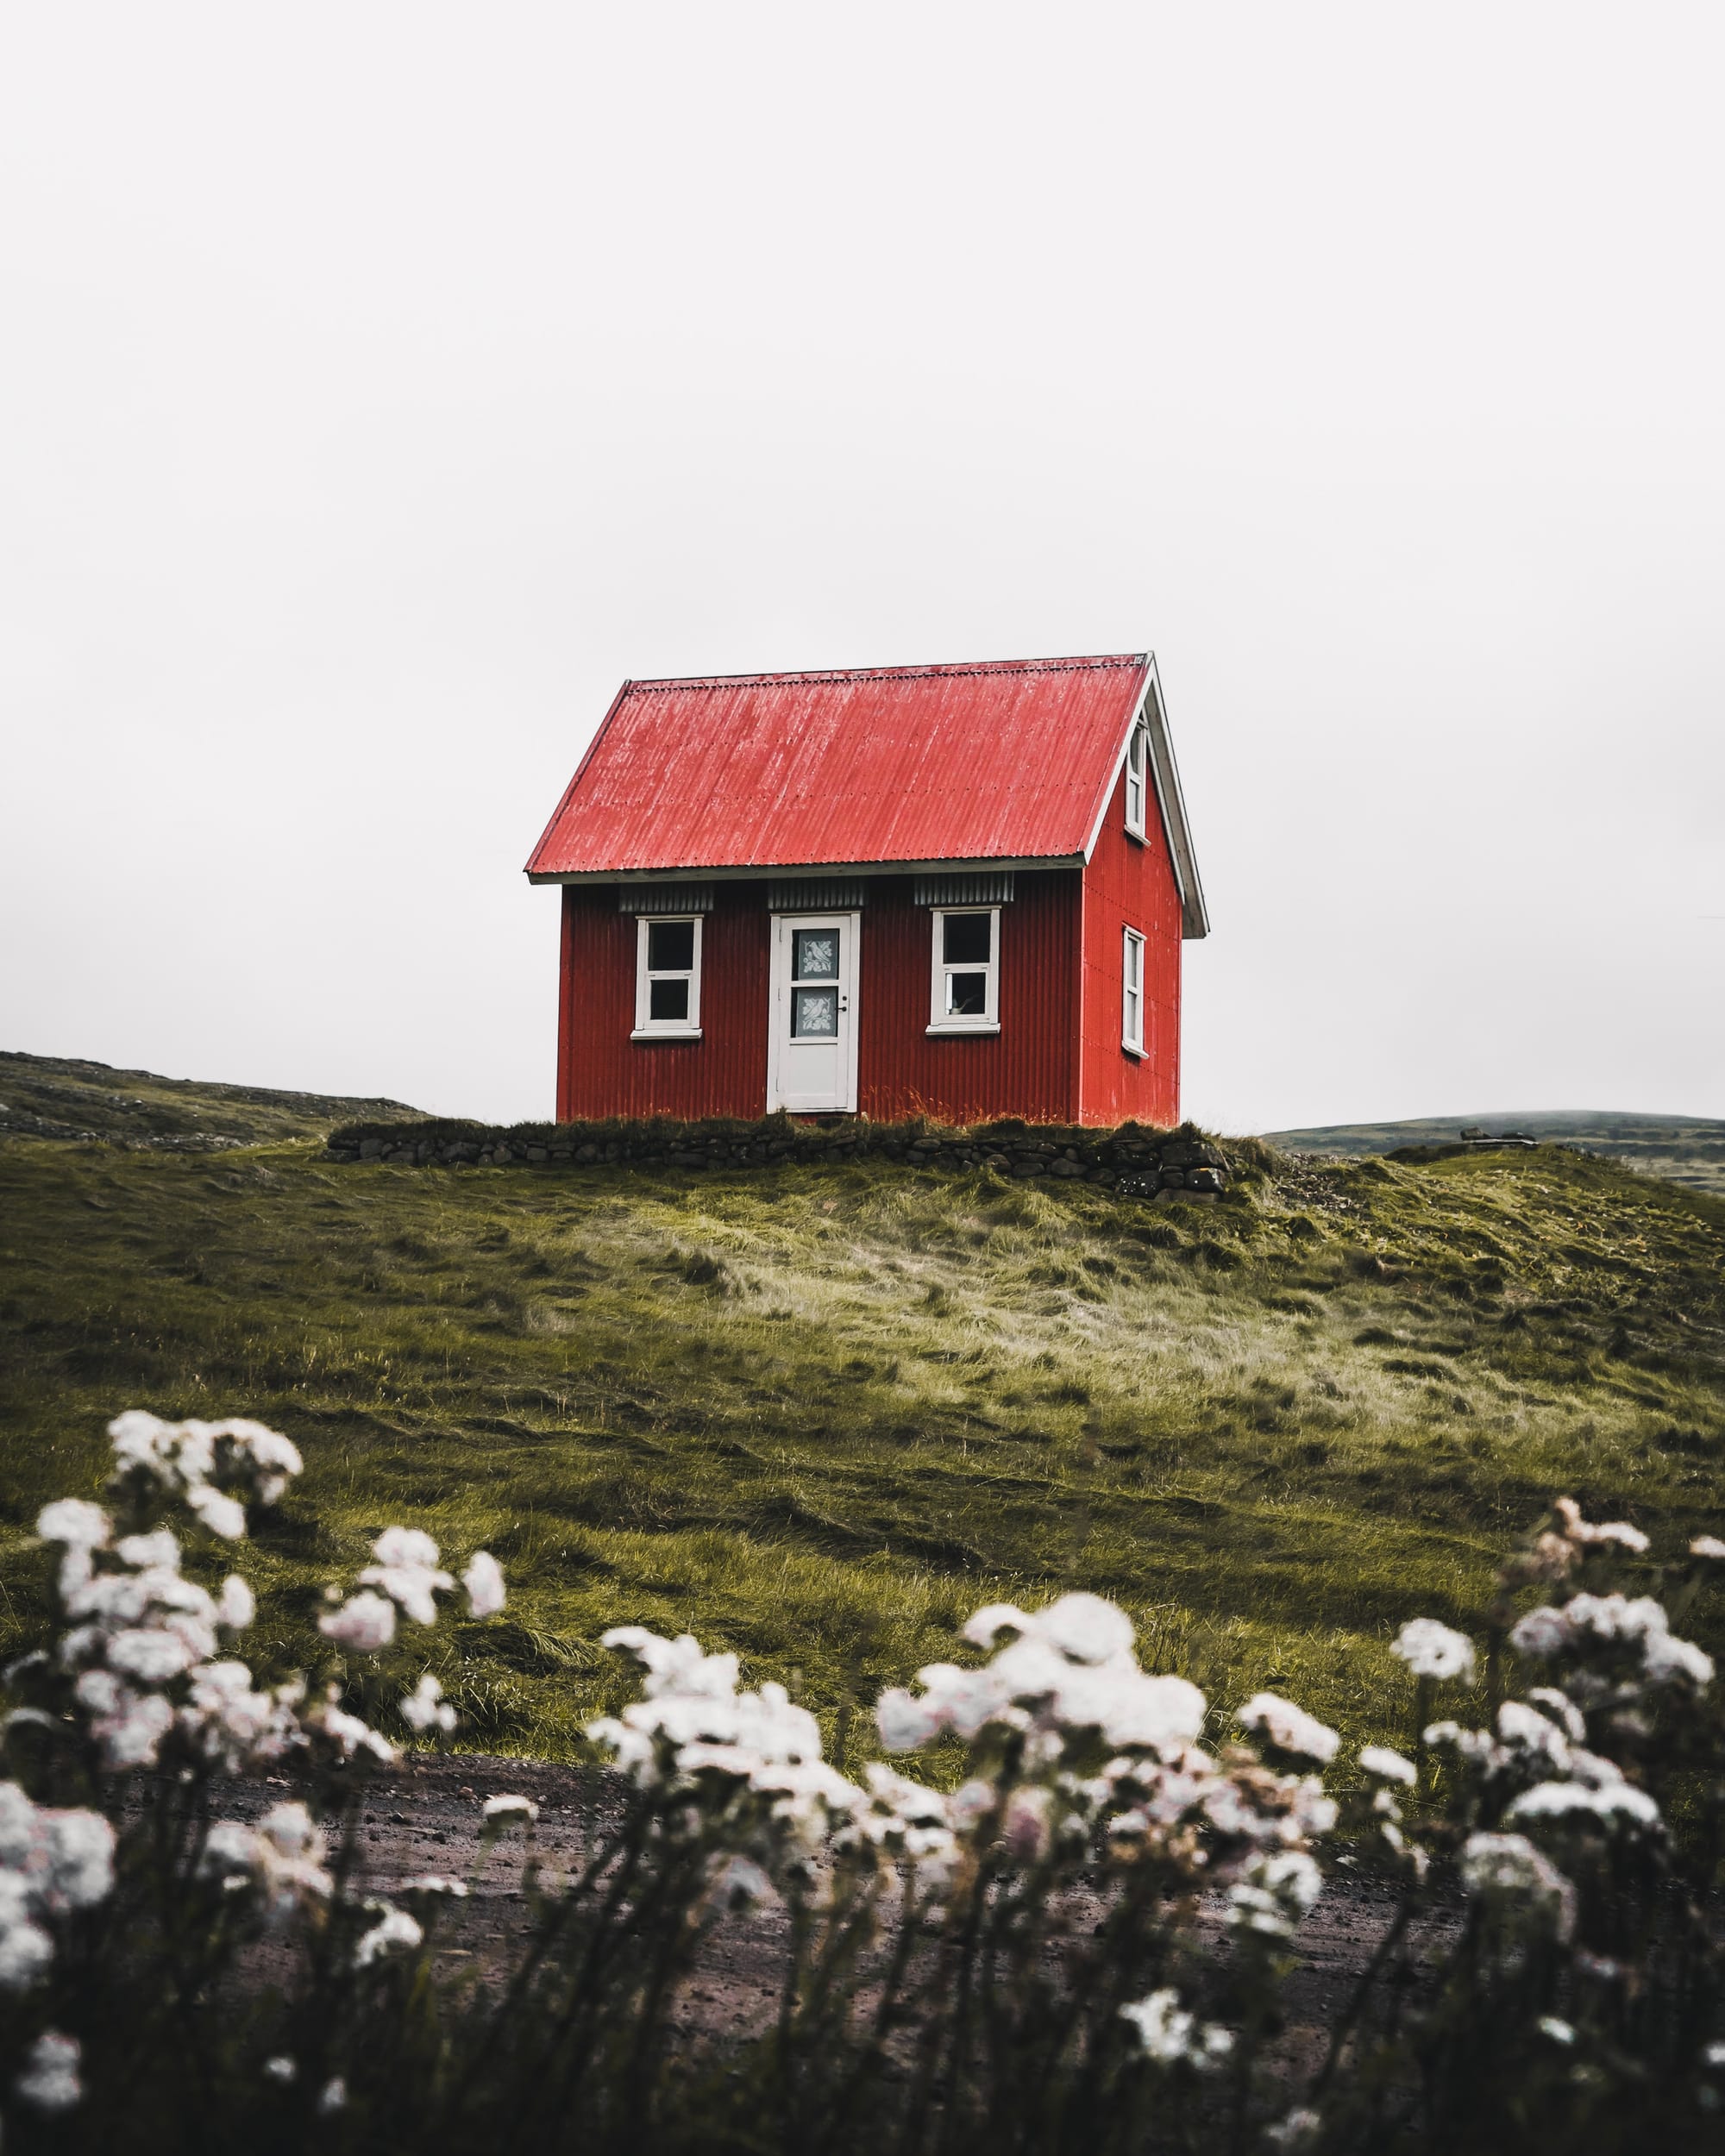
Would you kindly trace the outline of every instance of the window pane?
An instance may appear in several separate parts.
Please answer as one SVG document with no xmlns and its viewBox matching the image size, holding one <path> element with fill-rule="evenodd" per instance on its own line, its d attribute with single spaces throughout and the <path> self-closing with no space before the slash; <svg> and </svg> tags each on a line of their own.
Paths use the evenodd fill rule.
<svg viewBox="0 0 1725 2156">
<path fill-rule="evenodd" d="M 691 970 L 693 967 L 694 922 L 687 920 L 649 922 L 648 932 L 648 966 L 649 972 Z"/>
<path fill-rule="evenodd" d="M 837 1036 L 837 1000 L 836 988 L 798 989 L 793 992 L 793 1035 L 798 1038 L 831 1038 Z"/>
<path fill-rule="evenodd" d="M 988 912 L 960 914 L 946 913 L 943 922 L 943 960 L 944 963 L 970 965 L 988 963 L 992 956 L 992 917 Z"/>
<path fill-rule="evenodd" d="M 947 1011 L 950 1015 L 986 1016 L 988 975 L 983 973 L 949 973 L 947 976 Z"/>
<path fill-rule="evenodd" d="M 800 981 L 837 981 L 838 972 L 838 931 L 832 929 L 794 931 L 794 979 Z"/>
<path fill-rule="evenodd" d="M 652 980 L 649 984 L 649 1016 L 652 1021 L 687 1022 L 689 1010 L 689 982 L 686 980 Z"/>
</svg>

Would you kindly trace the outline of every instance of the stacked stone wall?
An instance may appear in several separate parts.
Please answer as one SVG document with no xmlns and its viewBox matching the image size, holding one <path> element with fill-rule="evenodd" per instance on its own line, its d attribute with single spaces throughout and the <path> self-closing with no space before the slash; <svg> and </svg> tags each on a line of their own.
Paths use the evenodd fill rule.
<svg viewBox="0 0 1725 2156">
<path fill-rule="evenodd" d="M 987 1169 L 1018 1179 L 1082 1180 L 1139 1198 L 1176 1193 L 1214 1198 L 1226 1186 L 1227 1160 L 1216 1144 L 1189 1126 L 1171 1133 L 1129 1124 L 1110 1131 L 1000 1123 L 969 1131 L 848 1119 L 823 1126 L 775 1116 L 757 1124 L 575 1124 L 499 1128 L 467 1124 L 353 1125 L 331 1133 L 328 1156 L 341 1163 L 444 1167 L 630 1168 L 706 1172 L 881 1160 L 913 1168 Z"/>
</svg>

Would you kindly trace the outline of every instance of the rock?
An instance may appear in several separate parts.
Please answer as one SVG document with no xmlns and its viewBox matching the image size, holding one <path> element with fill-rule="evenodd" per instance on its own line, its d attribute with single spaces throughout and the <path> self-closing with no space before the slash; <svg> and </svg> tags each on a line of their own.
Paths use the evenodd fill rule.
<svg viewBox="0 0 1725 2156">
<path fill-rule="evenodd" d="M 1057 1176 L 1070 1178 L 1082 1176 L 1084 1171 L 1081 1163 L 1069 1154 L 1057 1158 L 1050 1165 L 1049 1172 Z"/>
<path fill-rule="evenodd" d="M 1186 1186 L 1189 1190 L 1197 1192 L 1219 1193 L 1222 1187 L 1222 1177 L 1215 1166 L 1197 1166 L 1188 1170 L 1185 1176 Z"/>
<path fill-rule="evenodd" d="M 369 1160 L 380 1157 L 383 1150 L 383 1141 L 375 1138 L 366 1138 L 360 1143 L 359 1156 L 361 1159 Z"/>
</svg>

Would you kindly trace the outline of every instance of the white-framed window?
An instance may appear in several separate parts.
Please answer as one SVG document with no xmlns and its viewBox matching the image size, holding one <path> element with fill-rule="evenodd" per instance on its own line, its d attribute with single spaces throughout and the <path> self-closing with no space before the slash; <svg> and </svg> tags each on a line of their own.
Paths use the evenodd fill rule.
<svg viewBox="0 0 1725 2156">
<path fill-rule="evenodd" d="M 1129 1053 L 1138 1056 L 1144 1054 L 1144 962 L 1145 938 L 1138 932 L 1128 927 L 1123 931 L 1122 1009 L 1122 1047 Z"/>
<path fill-rule="evenodd" d="M 1142 839 L 1146 837 L 1146 808 L 1148 788 L 1148 729 L 1141 723 L 1134 725 L 1128 743 L 1125 774 L 1125 827 L 1128 834 Z"/>
<path fill-rule="evenodd" d="M 699 1003 L 702 916 L 638 918 L 635 1039 L 700 1039 Z"/>
<path fill-rule="evenodd" d="M 999 996 L 1000 907 L 932 908 L 932 951 L 930 1034 L 999 1032 Z"/>
</svg>

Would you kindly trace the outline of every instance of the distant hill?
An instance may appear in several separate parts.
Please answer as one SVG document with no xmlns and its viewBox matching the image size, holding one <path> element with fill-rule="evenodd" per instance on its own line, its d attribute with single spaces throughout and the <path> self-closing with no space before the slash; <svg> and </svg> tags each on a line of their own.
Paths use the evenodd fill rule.
<svg viewBox="0 0 1725 2156">
<path fill-rule="evenodd" d="M 1454 1143 L 1462 1130 L 1483 1129 L 1489 1133 L 1519 1132 L 1549 1142 L 1561 1143 L 1691 1188 L 1725 1196 L 1725 1120 L 1693 1118 L 1580 1110 L 1464 1115 L 1358 1125 L 1320 1126 L 1265 1133 L 1270 1142 L 1286 1150 L 1365 1156 L 1386 1155 L 1406 1146 Z"/>
<path fill-rule="evenodd" d="M 179 1151 L 210 1151 L 294 1138 L 322 1135 L 336 1124 L 363 1117 L 407 1118 L 420 1112 L 386 1099 L 359 1099 L 171 1079 L 145 1071 L 111 1067 L 99 1062 L 0 1052 L 0 1140 L 11 1137 L 91 1142 Z"/>
</svg>

